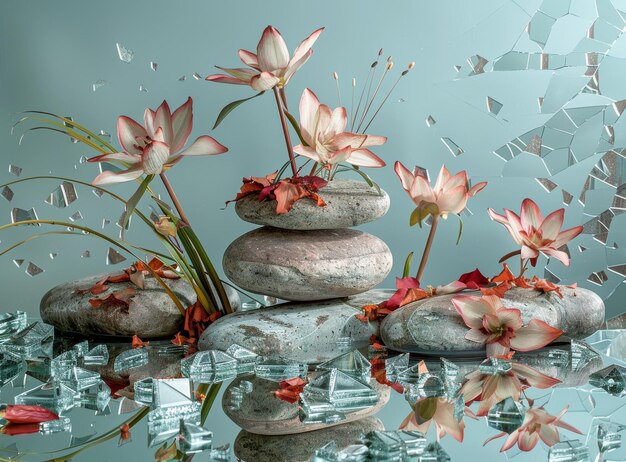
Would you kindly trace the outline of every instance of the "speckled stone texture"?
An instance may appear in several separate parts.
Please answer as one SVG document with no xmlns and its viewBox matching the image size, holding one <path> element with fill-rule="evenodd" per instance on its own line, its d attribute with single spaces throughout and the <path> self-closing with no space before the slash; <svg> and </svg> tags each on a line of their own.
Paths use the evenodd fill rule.
<svg viewBox="0 0 626 462">
<path fill-rule="evenodd" d="M 81 280 L 62 284 L 53 288 L 44 295 L 40 304 L 40 313 L 43 321 L 62 331 L 87 336 L 102 336 L 129 337 L 136 335 L 143 339 L 172 336 L 180 330 L 183 318 L 174 303 L 154 278 L 148 276 L 145 280 L 145 289 L 140 289 L 129 282 L 109 284 L 110 288 L 106 293 L 95 296 L 88 292 L 80 294 L 76 291 L 90 288 L 107 275 L 99 275 L 85 278 Z M 121 290 L 131 286 L 137 289 L 135 296 L 131 299 L 128 311 L 115 307 L 94 308 L 87 302 L 91 298 L 103 298 L 114 291 Z M 194 303 L 196 299 L 196 294 L 190 285 L 182 279 L 165 281 L 186 307 Z M 229 287 L 225 287 L 231 301 L 236 306 L 240 305 L 238 293 Z"/>
<path fill-rule="evenodd" d="M 389 208 L 390 200 L 388 194 L 383 190 L 379 193 L 377 189 L 362 181 L 335 179 L 318 192 L 326 203 L 324 207 L 318 207 L 315 201 L 307 199 L 297 201 L 289 212 L 285 214 L 276 214 L 276 201 L 259 201 L 253 194 L 237 201 L 235 209 L 238 216 L 243 220 L 251 223 L 292 230 L 312 230 L 348 228 L 377 220 L 386 214 Z"/>
<path fill-rule="evenodd" d="M 274 392 L 279 389 L 279 383 L 250 376 L 244 376 L 233 381 L 224 392 L 222 403 L 223 410 L 228 417 L 241 428 L 251 433 L 267 435 L 274 435 L 297 434 L 317 430 L 351 422 L 373 415 L 383 408 L 388 403 L 391 393 L 391 388 L 385 385 L 378 384 L 374 379 L 370 384 L 376 389 L 379 395 L 379 401 L 375 406 L 347 414 L 345 420 L 331 424 L 308 424 L 300 422 L 298 415 L 298 403 L 289 403 L 275 397 Z M 242 380 L 249 380 L 253 385 L 253 392 L 243 395 L 243 400 L 240 409 L 234 411 L 229 408 L 231 397 L 231 390 L 239 385 Z"/>
<path fill-rule="evenodd" d="M 381 337 L 387 347 L 395 350 L 427 354 L 462 354 L 473 353 L 484 350 L 483 345 L 464 339 L 468 329 L 450 301 L 456 295 L 443 295 L 412 303 L 395 311 L 384 319 L 380 329 Z M 592 291 L 580 288 L 572 289 L 561 286 L 562 300 L 554 291 L 544 294 L 533 289 L 514 288 L 508 291 L 502 301 L 504 306 L 520 309 L 523 322 L 527 323 L 531 319 L 538 319 L 564 331 L 564 336 L 560 340 L 567 338 L 585 338 L 601 327 L 604 322 L 605 308 L 602 299 Z M 469 295 L 481 295 L 468 292 Z"/>
<path fill-rule="evenodd" d="M 266 357 L 287 359 L 312 364 L 323 362 L 338 355 L 337 340 L 342 337 L 350 337 L 352 341 L 351 349 L 367 346 L 371 335 L 378 335 L 378 322 L 364 323 L 355 318 L 356 314 L 363 313 L 360 309 L 363 305 L 382 302 L 390 297 L 393 291 L 378 289 L 344 299 L 305 303 L 301 302 L 286 303 L 267 308 L 230 314 L 219 319 L 205 330 L 199 341 L 199 350 L 216 349 L 225 350 L 235 343 Z"/>
<path fill-rule="evenodd" d="M 309 461 L 317 449 L 334 440 L 340 450 L 352 444 L 358 444 L 360 435 L 376 430 L 380 431 L 384 430 L 384 425 L 380 420 L 374 417 L 369 417 L 354 422 L 296 435 L 275 436 L 259 435 L 243 431 L 239 433 L 234 443 L 234 453 L 237 458 L 245 462 L 305 462 Z"/>
<path fill-rule="evenodd" d="M 286 300 L 319 300 L 350 296 L 370 290 L 385 279 L 392 266 L 392 255 L 386 244 L 377 237 L 352 229 L 305 231 L 289 231 L 263 226 L 241 236 L 226 249 L 223 259 L 223 265 L 226 275 L 241 288 L 256 293 L 273 296 Z"/>
</svg>

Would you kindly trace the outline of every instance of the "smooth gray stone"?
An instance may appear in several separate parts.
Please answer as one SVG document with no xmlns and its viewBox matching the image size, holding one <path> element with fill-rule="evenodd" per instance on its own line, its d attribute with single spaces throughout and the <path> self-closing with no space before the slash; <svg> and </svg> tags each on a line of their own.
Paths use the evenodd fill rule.
<svg viewBox="0 0 626 462">
<path fill-rule="evenodd" d="M 154 278 L 146 276 L 144 289 L 140 289 L 130 282 L 111 283 L 108 291 L 95 296 L 90 293 L 77 293 L 77 289 L 82 290 L 90 288 L 107 275 L 98 275 L 59 285 L 47 292 L 43 297 L 40 304 L 40 313 L 43 321 L 62 331 L 87 336 L 103 336 L 126 337 L 137 335 L 143 339 L 172 336 L 181 330 L 183 317 L 171 299 Z M 131 287 L 136 288 L 136 294 L 130 301 L 128 312 L 116 307 L 93 308 L 87 301 L 92 298 L 105 298 L 109 293 Z M 182 279 L 165 281 L 186 308 L 195 302 L 196 294 L 190 285 Z M 239 295 L 235 290 L 227 286 L 225 287 L 232 305 L 240 306 Z"/>
<path fill-rule="evenodd" d="M 375 236 L 351 229 L 308 231 L 290 231 L 267 227 L 263 227 L 244 234 L 231 243 L 224 253 L 223 262 L 224 271 L 230 280 L 240 287 L 251 292 L 289 300 L 309 301 L 345 297 L 367 291 L 382 282 L 391 269 L 393 260 L 391 252 L 385 243 Z"/>
<path fill-rule="evenodd" d="M 383 190 L 379 193 L 377 189 L 362 181 L 342 179 L 335 179 L 319 191 L 319 195 L 326 202 L 326 206 L 320 208 L 314 200 L 306 199 L 297 201 L 289 212 L 284 214 L 276 214 L 276 201 L 259 201 L 255 195 L 247 196 L 237 201 L 235 208 L 237 215 L 243 220 L 251 223 L 292 230 L 311 230 L 349 228 L 377 220 L 385 215 L 389 209 L 390 201 L 388 194 Z"/>
<path fill-rule="evenodd" d="M 382 340 L 388 348 L 399 351 L 427 354 L 464 355 L 484 351 L 484 346 L 466 339 L 467 327 L 451 302 L 455 295 L 443 295 L 415 302 L 394 311 L 382 321 L 380 331 Z M 520 309 L 523 322 L 527 323 L 532 319 L 539 319 L 552 326 L 563 330 L 564 334 L 559 341 L 569 338 L 581 339 L 587 337 L 600 328 L 604 322 L 605 308 L 602 299 L 592 291 L 581 288 L 572 289 L 562 286 L 563 300 L 554 292 L 544 294 L 533 289 L 514 288 L 508 291 L 502 301 L 505 307 Z M 467 292 L 466 295 L 480 295 L 480 293 Z"/>
<path fill-rule="evenodd" d="M 349 336 L 352 340 L 351 350 L 367 346 L 371 335 L 378 335 L 378 322 L 364 323 L 354 317 L 361 312 L 362 305 L 379 303 L 389 298 L 394 291 L 377 289 L 353 297 L 317 302 L 291 302 L 251 311 L 247 311 L 230 314 L 219 319 L 208 327 L 200 337 L 198 346 L 200 350 L 214 349 L 225 350 L 233 344 L 238 344 L 268 358 L 279 358 L 311 364 L 322 362 L 339 355 L 337 339 Z"/>
<path fill-rule="evenodd" d="M 225 413 L 234 423 L 248 432 L 257 434 L 270 435 L 300 434 L 347 423 L 361 419 L 375 414 L 379 411 L 388 403 L 391 393 L 391 388 L 386 385 L 382 385 L 371 379 L 371 385 L 378 391 L 380 399 L 375 406 L 347 414 L 345 420 L 330 424 L 308 424 L 300 422 L 298 415 L 298 403 L 290 403 L 275 397 L 274 392 L 279 389 L 279 383 L 252 376 L 244 376 L 234 380 L 225 391 L 222 400 L 222 406 Z M 235 410 L 230 409 L 232 388 L 239 386 L 241 380 L 249 380 L 253 385 L 253 392 L 243 395 L 243 400 L 239 409 Z"/>
<path fill-rule="evenodd" d="M 299 434 L 279 436 L 259 435 L 247 432 L 243 430 L 239 433 L 234 443 L 234 455 L 243 462 L 308 462 L 315 452 L 330 441 L 335 441 L 339 450 L 353 444 L 358 444 L 360 435 L 375 431 L 384 431 L 384 424 L 376 417 L 368 417 L 357 421 L 315 431 Z"/>
</svg>

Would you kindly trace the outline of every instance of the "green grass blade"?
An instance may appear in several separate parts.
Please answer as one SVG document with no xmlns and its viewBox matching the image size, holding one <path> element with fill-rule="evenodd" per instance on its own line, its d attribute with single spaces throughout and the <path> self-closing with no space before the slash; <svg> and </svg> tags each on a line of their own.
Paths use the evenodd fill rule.
<svg viewBox="0 0 626 462">
<path fill-rule="evenodd" d="M 242 104 L 263 94 L 264 94 L 264 90 L 252 96 L 239 100 L 234 101 L 226 105 L 220 112 L 213 127 L 213 130 L 218 127 L 225 118 L 235 109 Z"/>
</svg>

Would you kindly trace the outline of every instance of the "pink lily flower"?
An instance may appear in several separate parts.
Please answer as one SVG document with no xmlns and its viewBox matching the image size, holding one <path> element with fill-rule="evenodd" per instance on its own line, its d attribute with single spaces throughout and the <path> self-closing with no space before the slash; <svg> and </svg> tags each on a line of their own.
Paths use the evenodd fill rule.
<svg viewBox="0 0 626 462">
<path fill-rule="evenodd" d="M 570 406 L 567 406 L 556 416 L 551 415 L 542 408 L 531 408 L 526 411 L 525 417 L 522 426 L 508 435 L 500 451 L 501 452 L 508 451 L 516 442 L 520 450 L 525 451 L 531 451 L 537 444 L 540 439 L 548 446 L 551 447 L 560 441 L 559 427 L 578 434 L 582 434 L 578 429 L 560 420 L 567 411 Z M 493 440 L 501 437 L 507 435 L 505 431 L 492 437 L 485 441 L 484 445 Z"/>
<path fill-rule="evenodd" d="M 460 295 L 453 298 L 452 302 L 456 310 L 462 317 L 465 323 L 470 329 L 465 338 L 469 340 L 487 345 L 487 356 L 498 356 L 506 353 L 512 348 L 519 351 L 531 351 L 542 347 L 552 342 L 562 335 L 563 331 L 555 328 L 538 319 L 532 319 L 527 325 L 523 326 L 520 310 L 512 308 L 505 308 L 499 296 L 489 295 L 480 297 L 465 295 Z"/>
<path fill-rule="evenodd" d="M 474 196 L 486 186 L 487 182 L 480 182 L 468 189 L 467 171 L 462 171 L 452 176 L 445 166 L 441 167 L 435 186 L 431 187 L 422 172 L 417 168 L 412 172 L 397 160 L 394 169 L 405 190 L 419 209 L 423 210 L 424 217 L 429 214 L 441 216 L 445 219 L 449 213 L 458 214 L 465 208 L 469 198 Z"/>
<path fill-rule="evenodd" d="M 329 106 L 320 103 L 317 97 L 310 89 L 306 88 L 302 95 L 299 108 L 301 133 L 306 145 L 300 144 L 293 148 L 294 152 L 311 159 L 330 169 L 334 165 L 344 161 L 356 166 L 371 167 L 385 167 L 385 162 L 366 148 L 372 146 L 382 145 L 387 141 L 387 137 L 353 133 L 344 131 L 347 125 L 347 116 L 346 109 L 342 107 L 331 110 Z"/>
<path fill-rule="evenodd" d="M 478 401 L 479 405 L 476 416 L 486 416 L 493 406 L 509 397 L 516 401 L 520 399 L 522 390 L 529 387 L 534 387 L 540 389 L 548 389 L 559 383 L 558 379 L 548 376 L 529 366 L 511 361 L 511 370 L 503 374 L 485 374 L 477 370 L 466 375 L 466 381 L 461 389 L 465 402 L 469 406 L 473 401 Z M 505 356 L 500 359 L 509 359 Z"/>
<path fill-rule="evenodd" d="M 488 210 L 490 217 L 495 221 L 504 225 L 515 241 L 521 248 L 521 259 L 530 259 L 532 266 L 535 266 L 540 251 L 557 259 L 568 267 L 570 260 L 567 253 L 558 249 L 574 238 L 582 232 L 583 226 L 578 226 L 561 232 L 564 219 L 564 209 L 562 208 L 553 212 L 543 219 L 541 212 L 535 202 L 528 198 L 522 202 L 521 211 L 521 217 L 508 209 L 504 209 L 505 215 L 498 214 L 492 208 Z"/>
<path fill-rule="evenodd" d="M 118 121 L 118 138 L 124 152 L 106 154 L 90 158 L 89 162 L 119 162 L 127 168 L 118 172 L 104 171 L 94 179 L 93 184 L 98 185 L 124 182 L 136 179 L 144 174 L 151 175 L 159 174 L 170 168 L 185 156 L 196 156 L 215 155 L 225 153 L 228 149 L 209 136 L 200 136 L 186 149 L 181 151 L 187 141 L 191 131 L 193 122 L 192 105 L 192 100 L 190 96 L 187 101 L 172 113 L 167 102 L 163 101 L 156 111 L 146 108 L 144 115 L 144 126 L 126 116 L 119 116 Z"/>
<path fill-rule="evenodd" d="M 317 29 L 297 47 L 291 60 L 287 46 L 280 32 L 272 26 L 267 25 L 258 44 L 256 54 L 246 50 L 240 49 L 239 56 L 241 60 L 249 68 L 227 68 L 217 67 L 229 75 L 217 74 L 209 75 L 206 80 L 223 83 L 251 86 L 255 91 L 265 91 L 275 87 L 282 88 L 287 85 L 290 79 L 301 66 L 305 64 L 313 53 L 312 46 L 322 32 L 324 28 Z"/>
<path fill-rule="evenodd" d="M 420 400 L 412 406 L 414 410 L 403 420 L 399 427 L 400 430 L 413 430 L 426 434 L 434 421 L 437 439 L 439 440 L 448 434 L 461 443 L 464 438 L 465 423 L 463 420 L 457 421 L 455 417 L 455 403 L 443 397 L 431 397 Z M 465 414 L 474 417 L 470 409 L 466 407 Z"/>
</svg>

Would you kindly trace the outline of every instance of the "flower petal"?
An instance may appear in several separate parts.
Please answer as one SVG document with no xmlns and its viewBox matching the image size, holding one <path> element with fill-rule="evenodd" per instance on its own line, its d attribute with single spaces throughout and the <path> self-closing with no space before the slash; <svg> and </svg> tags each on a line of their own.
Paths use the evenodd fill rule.
<svg viewBox="0 0 626 462">
<path fill-rule="evenodd" d="M 105 171 L 98 175 L 92 182 L 94 185 L 98 185 L 111 184 L 125 182 L 133 180 L 141 176 L 144 172 L 140 166 L 134 166 L 129 169 L 118 172 Z"/>
<path fill-rule="evenodd" d="M 450 174 L 448 170 L 443 164 L 438 175 L 435 185 L 433 189 L 436 191 L 443 189 L 444 185 L 447 183 L 450 178 Z"/>
<path fill-rule="evenodd" d="M 521 258 L 525 260 L 528 259 L 532 259 L 537 257 L 538 255 L 538 251 L 526 245 L 523 245 L 521 249 Z"/>
<path fill-rule="evenodd" d="M 306 63 L 311 56 L 314 51 L 310 50 L 299 59 L 300 60 L 295 61 L 291 61 L 283 75 L 283 86 L 287 84 L 291 78 L 299 69 L 301 67 Z"/>
<path fill-rule="evenodd" d="M 293 146 L 293 151 L 297 153 L 298 154 L 311 159 L 317 162 L 318 162 L 322 161 L 319 155 L 315 149 L 310 147 L 311 146 L 304 146 L 300 144 L 294 147 Z"/>
<path fill-rule="evenodd" d="M 414 177 L 412 173 L 400 162 L 396 161 L 394 165 L 394 170 L 396 174 L 400 180 L 403 188 L 408 191 L 412 184 Z"/>
<path fill-rule="evenodd" d="M 546 217 L 541 224 L 540 228 L 542 232 L 542 238 L 548 240 L 555 241 L 559 234 L 563 224 L 564 216 L 564 209 L 562 208 L 553 212 Z"/>
<path fill-rule="evenodd" d="M 143 169 L 146 174 L 159 174 L 163 171 L 163 167 L 167 162 L 169 158 L 170 152 L 169 146 L 165 143 L 158 141 L 154 141 L 148 145 L 144 151 L 142 157 L 142 165 Z"/>
<path fill-rule="evenodd" d="M 154 121 L 156 114 L 156 112 L 149 108 L 145 108 L 147 109 L 144 112 L 144 126 L 149 136 L 153 138 L 155 132 Z"/>
<path fill-rule="evenodd" d="M 192 106 L 193 102 L 191 97 L 188 97 L 187 101 L 172 113 L 171 121 L 173 133 L 173 137 L 171 147 L 171 151 L 175 153 L 182 149 L 186 142 L 191 132 L 193 123 L 193 117 Z"/>
<path fill-rule="evenodd" d="M 238 50 L 238 54 L 242 62 L 247 65 L 255 69 L 259 70 L 258 64 L 258 60 L 257 55 L 249 51 L 242 49 Z"/>
<path fill-rule="evenodd" d="M 302 94 L 299 107 L 301 132 L 303 137 L 307 144 L 311 146 L 315 146 L 315 129 L 317 124 L 318 110 L 320 103 L 317 97 L 309 88 L 305 88 Z"/>
<path fill-rule="evenodd" d="M 160 127 L 163 131 L 163 140 L 168 146 L 172 145 L 173 132 L 172 128 L 171 113 L 168 103 L 164 100 L 160 106 L 157 109 L 154 121 L 154 128 L 156 132 Z"/>
<path fill-rule="evenodd" d="M 539 229 L 542 223 L 543 219 L 541 212 L 535 202 L 528 198 L 523 200 L 521 208 L 521 215 L 520 215 L 522 227 L 524 230 L 528 230 L 530 226 L 534 227 L 535 229 Z"/>
<path fill-rule="evenodd" d="M 250 85 L 250 82 L 235 78 L 227 75 L 221 74 L 214 74 L 207 76 L 205 80 L 211 81 L 219 83 L 223 83 L 241 85 Z"/>
<path fill-rule="evenodd" d="M 511 347 L 516 350 L 521 351 L 530 351 L 541 348 L 557 339 L 563 334 L 562 330 L 555 328 L 540 320 L 536 319 L 532 319 L 527 325 L 517 330 L 515 337 L 511 339 Z"/>
<path fill-rule="evenodd" d="M 519 309 L 511 308 L 503 308 L 496 311 L 501 324 L 516 331 L 521 328 L 523 324 L 521 317 L 521 313 Z"/>
<path fill-rule="evenodd" d="M 117 161 L 124 162 L 128 164 L 138 164 L 141 160 L 141 156 L 135 155 L 131 155 L 124 152 L 122 153 L 117 153 L 105 154 L 94 157 L 87 160 L 90 162 L 106 162 Z"/>
<path fill-rule="evenodd" d="M 465 185 L 461 185 L 437 195 L 436 202 L 439 208 L 439 213 L 459 213 L 464 209 L 467 202 L 467 193 Z"/>
<path fill-rule="evenodd" d="M 253 76 L 260 74 L 259 72 L 253 69 L 243 68 L 227 68 L 216 66 L 217 68 L 238 79 L 249 82 Z"/>
<path fill-rule="evenodd" d="M 324 136 L 325 139 L 333 139 L 336 135 L 345 133 L 343 132 L 347 124 L 347 113 L 345 107 L 338 107 L 332 111 L 331 117 L 328 125 L 326 126 Z M 340 148 L 341 150 L 345 145 Z M 353 147 L 359 147 L 357 146 L 350 146 Z"/>
<path fill-rule="evenodd" d="M 279 78 L 272 74 L 268 72 L 263 72 L 251 78 L 250 84 L 253 89 L 257 91 L 266 91 L 273 88 L 280 80 Z"/>
<path fill-rule="evenodd" d="M 479 182 L 471 187 L 468 192 L 468 195 L 471 197 L 475 196 L 476 194 L 486 187 L 488 183 L 486 182 Z"/>
<path fill-rule="evenodd" d="M 315 42 L 324 29 L 323 27 L 316 30 L 308 37 L 300 43 L 296 49 L 295 48 L 294 54 L 289 64 L 290 67 L 295 62 L 301 59 L 304 55 L 308 53 Z"/>
<path fill-rule="evenodd" d="M 457 311 L 462 317 L 467 326 L 474 329 L 482 329 L 482 319 L 487 314 L 493 314 L 494 311 L 481 297 L 465 295 L 460 295 L 452 298 L 452 303 Z"/>
<path fill-rule="evenodd" d="M 387 164 L 372 152 L 366 149 L 362 149 L 352 150 L 351 148 L 351 153 L 347 161 L 350 164 L 359 166 L 375 168 L 383 167 Z"/>
<path fill-rule="evenodd" d="M 419 206 L 421 205 L 421 202 L 434 203 L 435 201 L 435 196 L 433 191 L 431 187 L 425 178 L 421 176 L 415 176 L 408 192 L 414 203 Z"/>
<path fill-rule="evenodd" d="M 512 371 L 521 378 L 525 379 L 532 387 L 543 389 L 549 388 L 561 382 L 561 381 L 555 378 L 548 376 L 529 366 L 524 365 L 520 363 L 514 362 L 512 364 Z"/>
<path fill-rule="evenodd" d="M 148 134 L 147 133 L 144 127 L 132 119 L 126 116 L 120 116 L 118 119 L 117 130 L 118 128 L 118 139 L 120 144 L 126 153 L 140 155 L 144 151 L 141 147 Z"/>
<path fill-rule="evenodd" d="M 443 191 L 447 191 L 459 186 L 467 187 L 467 173 L 463 170 L 450 178 L 443 186 Z"/>
<path fill-rule="evenodd" d="M 197 138 L 192 145 L 182 152 L 181 151 L 180 156 L 201 156 L 222 154 L 228 151 L 228 149 L 213 138 L 209 136 L 204 135 Z"/>
<path fill-rule="evenodd" d="M 289 62 L 289 52 L 282 36 L 278 30 L 272 26 L 267 26 L 264 31 L 257 47 L 257 56 L 259 67 L 262 71 L 272 71 L 286 67 Z"/>
<path fill-rule="evenodd" d="M 542 248 L 541 251 L 548 256 L 553 257 L 558 260 L 562 262 L 565 266 L 569 266 L 570 262 L 570 258 L 568 254 L 566 252 L 558 250 L 555 249 L 550 247 L 551 248 Z"/>
<path fill-rule="evenodd" d="M 378 146 L 386 143 L 388 138 L 384 136 L 370 135 L 365 135 L 365 139 L 361 145 L 361 147 Z"/>
<path fill-rule="evenodd" d="M 536 432 L 531 433 L 528 431 L 522 431 L 519 436 L 518 445 L 519 449 L 523 451 L 531 451 L 535 447 L 539 440 L 539 434 Z"/>
<path fill-rule="evenodd" d="M 550 447 L 559 442 L 560 438 L 559 433 L 555 425 L 545 424 L 540 426 L 539 432 L 539 436 L 546 445 Z"/>
<path fill-rule="evenodd" d="M 583 230 L 583 226 L 576 226 L 578 227 L 571 228 L 567 230 L 560 232 L 555 241 L 552 245 L 557 249 L 564 245 L 568 242 L 573 239 L 580 234 Z"/>
<path fill-rule="evenodd" d="M 488 336 L 478 329 L 472 328 L 467 333 L 465 337 L 468 340 L 478 343 L 482 344 L 486 343 Z"/>
</svg>

